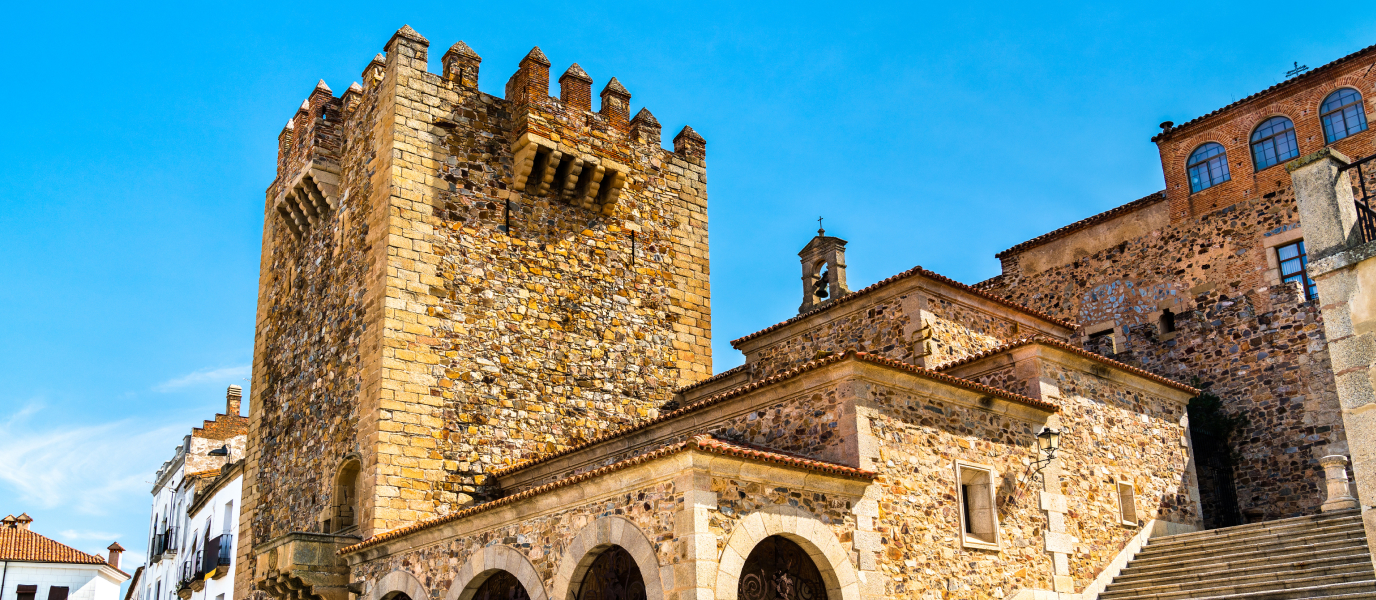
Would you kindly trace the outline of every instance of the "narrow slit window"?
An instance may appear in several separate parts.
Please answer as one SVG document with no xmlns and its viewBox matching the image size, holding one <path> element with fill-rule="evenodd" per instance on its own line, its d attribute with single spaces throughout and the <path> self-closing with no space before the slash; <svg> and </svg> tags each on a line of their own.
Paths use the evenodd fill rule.
<svg viewBox="0 0 1376 600">
<path fill-rule="evenodd" d="M 1138 525 L 1135 503 L 1135 492 L 1134 487 L 1131 483 L 1121 482 L 1116 483 L 1119 502 L 1120 514 L 1121 523 L 1129 525 Z"/>
<path fill-rule="evenodd" d="M 994 472 L 987 467 L 957 462 L 956 469 L 957 473 L 963 546 L 993 549 L 998 549 L 998 525 L 994 499 Z"/>
</svg>

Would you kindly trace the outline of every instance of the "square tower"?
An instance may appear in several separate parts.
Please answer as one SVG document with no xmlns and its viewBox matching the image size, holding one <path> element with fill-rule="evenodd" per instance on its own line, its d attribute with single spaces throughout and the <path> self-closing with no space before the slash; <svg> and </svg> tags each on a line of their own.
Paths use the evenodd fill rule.
<svg viewBox="0 0 1376 600">
<path fill-rule="evenodd" d="M 306 555 L 292 548 L 355 541 L 481 502 L 492 483 L 489 473 L 534 455 L 578 444 L 655 413 L 677 387 L 711 375 L 705 141 L 686 126 L 669 151 L 660 146 L 660 125 L 646 109 L 629 119 L 630 92 L 613 77 L 602 90 L 600 111 L 591 111 L 591 77 L 575 64 L 561 80 L 561 98 L 549 96 L 549 61 L 537 47 L 522 60 L 502 99 L 477 90 L 481 57 L 460 41 L 443 56 L 443 74 L 427 73 L 428 40 L 404 26 L 363 71 L 363 80 L 336 98 L 322 80 L 281 133 L 277 178 L 267 189 L 240 558 L 255 561 L 236 587 L 236 598 L 253 590 L 315 589 L 306 595 L 329 597 L 343 592 L 328 560 L 303 571 L 286 563 Z M 320 577 L 286 576 L 311 571 Z"/>
</svg>

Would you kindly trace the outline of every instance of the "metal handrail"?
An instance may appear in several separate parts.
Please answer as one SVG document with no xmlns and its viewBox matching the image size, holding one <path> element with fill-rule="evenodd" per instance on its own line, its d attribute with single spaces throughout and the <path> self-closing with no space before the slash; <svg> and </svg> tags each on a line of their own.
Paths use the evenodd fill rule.
<svg viewBox="0 0 1376 600">
<path fill-rule="evenodd" d="M 1354 197 L 1354 206 L 1356 210 L 1357 222 L 1357 228 L 1364 243 L 1376 240 L 1376 211 L 1372 207 L 1373 196 L 1376 196 L 1376 189 L 1368 189 L 1365 179 L 1364 166 L 1376 159 L 1376 153 L 1343 166 L 1340 171 L 1356 170 L 1357 180 L 1357 193 Z"/>
</svg>

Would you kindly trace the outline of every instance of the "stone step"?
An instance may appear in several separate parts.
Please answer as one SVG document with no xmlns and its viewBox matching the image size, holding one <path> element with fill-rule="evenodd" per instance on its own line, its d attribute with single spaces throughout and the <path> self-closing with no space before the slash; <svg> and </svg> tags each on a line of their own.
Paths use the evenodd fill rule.
<svg viewBox="0 0 1376 600">
<path fill-rule="evenodd" d="M 1114 600 L 1166 600 L 1170 598 L 1188 598 L 1192 600 L 1347 600 L 1376 598 L 1376 578 L 1367 580 L 1323 585 L 1314 585 L 1276 590 L 1234 592 L 1211 590 L 1214 595 L 1180 596 L 1162 596 L 1149 594 L 1118 597 Z M 1099 595 L 1103 600 L 1106 595 Z"/>
<path fill-rule="evenodd" d="M 1349 566 L 1372 570 L 1371 556 L 1364 546 L 1356 546 L 1345 552 L 1325 552 L 1314 557 L 1300 556 L 1296 560 L 1278 561 L 1266 557 L 1217 564 L 1205 568 L 1187 567 L 1164 569 L 1143 569 L 1128 575 L 1126 569 L 1115 579 L 1110 589 L 1121 584 L 1141 584 L 1154 585 L 1160 583 L 1214 582 L 1225 578 L 1276 574 L 1323 567 L 1334 568 Z"/>
<path fill-rule="evenodd" d="M 1358 536 L 1337 538 L 1329 536 L 1319 536 L 1312 538 L 1305 537 L 1263 544 L 1197 550 L 1189 547 L 1174 553 L 1160 553 L 1153 555 L 1137 554 L 1128 568 L 1145 569 L 1163 566 L 1172 567 L 1188 566 L 1194 568 L 1202 567 L 1217 563 L 1258 558 L 1279 559 L 1288 557 L 1307 552 L 1327 552 L 1335 549 L 1359 546 L 1365 547 L 1365 536 Z"/>
<path fill-rule="evenodd" d="M 1325 565 L 1267 572 L 1216 577 L 1204 580 L 1173 578 L 1127 582 L 1114 581 L 1099 598 L 1103 600 L 1126 596 L 1148 594 L 1192 594 L 1199 591 L 1218 588 L 1241 589 L 1268 589 L 1285 586 L 1290 582 L 1307 581 L 1346 582 L 1376 579 L 1371 563 L 1368 558 L 1364 563 Z"/>
<path fill-rule="evenodd" d="M 1352 524 L 1331 524 L 1320 527 L 1306 528 L 1289 528 L 1276 532 L 1258 533 L 1245 537 L 1210 540 L 1200 540 L 1190 543 L 1163 544 L 1150 541 L 1142 548 L 1142 554 L 1155 555 L 1177 553 L 1183 551 L 1193 551 L 1255 546 L 1326 537 L 1332 537 L 1336 539 L 1358 537 L 1365 537 L 1365 530 L 1359 521 Z"/>
<path fill-rule="evenodd" d="M 1244 535 L 1261 530 L 1297 527 L 1306 527 L 1329 521 L 1351 519 L 1361 523 L 1360 511 L 1353 509 L 1320 514 L 1288 518 L 1256 523 L 1159 537 L 1152 540 L 1161 542 L 1180 541 L 1185 542 L 1202 539 L 1214 539 L 1222 537 L 1232 537 L 1240 534 Z"/>
<path fill-rule="evenodd" d="M 1228 544 L 1246 543 L 1255 540 L 1286 538 L 1300 534 L 1307 535 L 1353 531 L 1362 532 L 1364 527 L 1360 516 L 1327 520 L 1306 524 L 1292 524 L 1280 527 L 1252 529 L 1228 534 L 1182 539 L 1178 536 L 1165 536 L 1154 538 L 1148 542 L 1147 549 L 1169 550 L 1182 547 L 1192 547 L 1197 548 Z M 1196 534 L 1182 534 L 1190 537 Z"/>
</svg>

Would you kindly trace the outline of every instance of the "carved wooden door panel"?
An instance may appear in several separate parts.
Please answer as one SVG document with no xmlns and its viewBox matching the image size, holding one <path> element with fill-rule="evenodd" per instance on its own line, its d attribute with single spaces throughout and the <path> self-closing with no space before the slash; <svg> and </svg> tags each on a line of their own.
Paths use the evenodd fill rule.
<svg viewBox="0 0 1376 600">
<path fill-rule="evenodd" d="M 589 568 L 583 579 L 576 600 L 646 600 L 645 584 L 636 563 L 626 550 L 618 546 L 614 546 L 597 557 Z"/>
<path fill-rule="evenodd" d="M 738 600 L 826 600 L 825 585 L 816 566 L 804 550 L 794 542 L 780 536 L 771 536 L 760 542 L 747 558 L 738 586 Z"/>
</svg>

